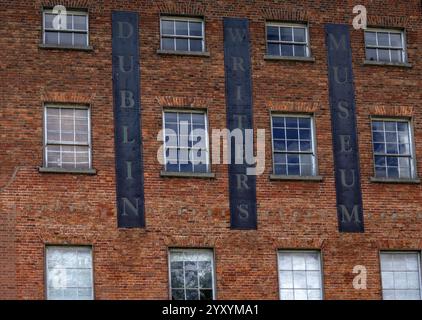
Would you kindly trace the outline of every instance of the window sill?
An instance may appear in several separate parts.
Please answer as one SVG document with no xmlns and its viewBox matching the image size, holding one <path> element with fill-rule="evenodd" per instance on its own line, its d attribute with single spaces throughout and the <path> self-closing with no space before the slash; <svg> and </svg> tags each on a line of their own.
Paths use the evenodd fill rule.
<svg viewBox="0 0 422 320">
<path fill-rule="evenodd" d="M 210 57 L 210 53 L 208 52 L 200 52 L 182 51 L 163 50 L 157 50 L 157 54 L 162 55 L 168 55 L 187 56 L 191 56 L 206 57 Z"/>
<path fill-rule="evenodd" d="M 375 183 L 384 183 L 403 184 L 420 184 L 421 182 L 419 178 L 403 179 L 399 179 L 383 178 L 371 177 L 370 180 L 370 182 Z"/>
<path fill-rule="evenodd" d="M 315 58 L 313 57 L 303 57 L 285 56 L 266 55 L 264 56 L 264 60 L 276 60 L 289 61 L 308 62 L 315 62 Z"/>
<path fill-rule="evenodd" d="M 39 167 L 39 172 L 42 173 L 54 173 L 73 174 L 79 174 L 92 175 L 96 175 L 97 171 L 94 169 L 73 169 L 57 168 Z"/>
<path fill-rule="evenodd" d="M 83 51 L 89 52 L 94 50 L 92 46 L 77 47 L 79 46 L 67 46 L 55 45 L 43 44 L 39 44 L 39 48 L 43 49 L 60 50 L 64 50 Z"/>
<path fill-rule="evenodd" d="M 285 175 L 281 175 L 271 174 L 270 176 L 270 180 L 274 180 L 297 181 L 312 181 L 319 182 L 323 181 L 323 177 L 318 175 L 314 176 L 297 176 L 289 175 L 291 176 Z"/>
<path fill-rule="evenodd" d="M 383 66 L 399 67 L 404 68 L 412 68 L 412 65 L 408 63 L 395 63 L 389 62 L 377 61 L 365 60 L 363 64 L 364 65 Z"/>
<path fill-rule="evenodd" d="M 215 177 L 215 173 L 202 173 L 182 172 L 173 172 L 161 171 L 160 176 L 162 177 L 166 177 L 185 178 L 197 178 L 214 179 Z"/>
</svg>

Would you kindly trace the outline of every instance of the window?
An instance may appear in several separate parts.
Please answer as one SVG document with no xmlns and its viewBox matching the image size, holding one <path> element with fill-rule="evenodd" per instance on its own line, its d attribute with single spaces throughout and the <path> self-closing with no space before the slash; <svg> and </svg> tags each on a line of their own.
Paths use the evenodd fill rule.
<svg viewBox="0 0 422 320">
<path fill-rule="evenodd" d="M 375 61 L 385 62 L 400 63 L 406 62 L 406 56 L 404 35 L 404 31 L 396 30 L 369 29 L 365 31 L 366 60 Z"/>
<path fill-rule="evenodd" d="M 64 23 L 64 19 L 58 26 L 57 20 L 58 15 L 51 10 L 44 10 L 43 15 L 43 43 L 47 45 L 53 45 L 69 47 L 85 47 L 89 46 L 88 27 L 88 13 L 83 11 L 66 11 L 65 24 Z"/>
<path fill-rule="evenodd" d="M 206 114 L 204 112 L 164 111 L 165 157 L 165 170 L 169 172 L 182 172 L 205 173 L 209 171 L 209 160 L 208 139 Z"/>
<path fill-rule="evenodd" d="M 204 52 L 204 24 L 203 19 L 196 18 L 176 17 L 161 17 L 161 49 L 171 51 L 200 52 Z"/>
<path fill-rule="evenodd" d="M 381 271 L 383 294 L 383 299 L 388 300 L 419 300 L 422 298 L 421 293 L 420 263 L 421 259 L 419 252 L 382 252 L 380 257 L 381 259 Z"/>
<path fill-rule="evenodd" d="M 214 285 L 214 277 L 213 254 L 213 250 L 170 250 L 170 289 L 172 300 L 210 300 L 214 299 L 215 292 Z"/>
<path fill-rule="evenodd" d="M 272 130 L 273 150 L 274 174 L 279 175 L 311 176 L 316 174 L 315 155 L 314 147 L 313 120 L 311 116 L 304 116 L 272 115 Z"/>
<path fill-rule="evenodd" d="M 322 281 L 321 270 L 320 253 L 317 251 L 279 251 L 278 257 L 280 296 L 280 300 L 322 300 Z"/>
<path fill-rule="evenodd" d="M 372 123 L 373 146 L 374 152 L 375 176 L 379 178 L 387 178 L 396 179 L 403 178 L 405 179 L 414 178 L 415 174 L 412 141 L 410 121 L 406 120 L 390 120 L 374 119 Z"/>
<path fill-rule="evenodd" d="M 55 246 L 50 246 L 46 248 L 47 296 L 47 300 L 93 300 L 93 285 L 92 250 L 90 247 L 77 247 Z"/>
<path fill-rule="evenodd" d="M 90 169 L 91 165 L 90 116 L 89 108 L 83 107 L 79 107 L 48 105 L 45 109 L 45 166 L 49 168 L 78 169 Z"/>
<path fill-rule="evenodd" d="M 297 24 L 285 24 L 269 23 L 267 26 L 267 55 L 291 57 L 310 57 L 308 29 L 307 25 Z"/>
</svg>

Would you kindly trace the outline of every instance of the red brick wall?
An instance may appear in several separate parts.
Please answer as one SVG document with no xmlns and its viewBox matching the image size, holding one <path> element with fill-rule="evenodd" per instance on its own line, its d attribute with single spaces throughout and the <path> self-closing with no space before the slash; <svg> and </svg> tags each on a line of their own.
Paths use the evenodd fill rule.
<svg viewBox="0 0 422 320">
<path fill-rule="evenodd" d="M 337 226 L 324 26 L 328 22 L 352 24 L 354 1 L 309 0 L 305 1 L 163 1 L 138 0 L 134 1 L 61 1 L 65 6 L 88 8 L 90 13 L 90 42 L 94 48 L 93 52 L 40 49 L 42 5 L 57 4 L 52 1 L 0 1 L 0 76 L 0 298 L 44 299 L 44 248 L 46 244 L 92 244 L 94 253 L 95 293 L 97 299 L 115 298 L 168 299 L 168 276 L 167 251 L 169 247 L 211 247 L 215 251 L 217 299 L 278 299 L 276 249 L 320 249 L 323 257 L 325 299 L 381 299 L 381 290 L 378 253 L 383 249 L 422 250 L 422 193 L 420 184 L 407 185 L 370 183 L 373 170 L 369 115 L 409 115 L 413 116 L 418 175 L 422 177 L 422 115 L 420 102 L 422 97 L 422 10 L 420 1 L 366 0 L 359 3 L 367 6 L 370 25 L 406 28 L 409 61 L 414 68 L 364 66 L 363 31 L 351 30 L 357 106 L 362 188 L 366 232 L 362 234 L 339 234 Z M 207 108 L 210 127 L 220 129 L 226 127 L 222 16 L 244 17 L 250 19 L 254 113 L 254 127 L 267 129 L 266 172 L 257 178 L 258 231 L 230 231 L 227 165 L 212 165 L 216 178 L 212 180 L 172 178 L 161 178 L 156 154 L 160 144 L 155 138 L 162 125 L 162 107 L 186 104 L 193 108 Z M 140 16 L 142 132 L 144 147 L 146 230 L 118 230 L 116 220 L 111 52 L 111 10 L 137 11 Z M 92 112 L 93 166 L 98 171 L 95 176 L 39 173 L 38 167 L 42 165 L 43 105 L 45 101 L 90 103 Z M 324 178 L 323 182 L 269 181 L 272 165 L 269 110 L 312 111 L 315 115 L 319 172 Z M 159 55 L 159 13 L 204 15 L 206 24 L 206 45 L 211 57 Z M 309 21 L 311 48 L 316 63 L 265 60 L 265 19 Z M 368 289 L 359 291 L 352 288 L 353 266 L 365 265 L 368 271 Z"/>
</svg>

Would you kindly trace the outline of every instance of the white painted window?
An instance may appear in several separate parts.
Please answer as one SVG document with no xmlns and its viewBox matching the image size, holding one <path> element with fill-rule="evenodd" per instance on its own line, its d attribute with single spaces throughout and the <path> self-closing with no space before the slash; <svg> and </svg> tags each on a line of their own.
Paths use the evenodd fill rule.
<svg viewBox="0 0 422 320">
<path fill-rule="evenodd" d="M 322 291 L 322 283 L 321 260 L 319 251 L 279 251 L 278 256 L 279 281 L 280 291 L 280 300 L 322 300 L 323 296 Z"/>
<path fill-rule="evenodd" d="M 422 299 L 421 292 L 421 267 L 420 269 L 421 258 L 419 252 L 382 252 L 380 256 L 381 262 L 381 272 L 383 295 L 383 300 L 418 300 Z"/>
<path fill-rule="evenodd" d="M 405 36 L 403 31 L 399 30 L 373 29 L 366 29 L 365 34 L 366 60 L 375 61 L 385 62 L 400 63 L 406 62 L 407 59 L 406 54 Z"/>
<path fill-rule="evenodd" d="M 58 15 L 51 10 L 43 10 L 43 43 L 47 45 L 52 45 L 72 47 L 85 47 L 89 46 L 89 31 L 88 13 L 85 11 L 66 11 L 66 25 L 62 23 L 58 25 Z"/>
<path fill-rule="evenodd" d="M 165 170 L 169 172 L 183 172 L 204 173 L 209 172 L 209 150 L 207 117 L 205 112 L 199 111 L 184 111 L 166 110 L 163 115 L 164 128 L 165 154 L 164 153 Z"/>
<path fill-rule="evenodd" d="M 266 25 L 267 35 L 267 54 L 275 56 L 309 57 L 310 55 L 308 26 L 304 24 L 296 24 L 274 23 L 269 23 Z"/>
<path fill-rule="evenodd" d="M 375 176 L 380 178 L 403 179 L 409 179 L 414 178 L 416 174 L 411 125 L 410 121 L 406 119 L 372 119 L 372 131 L 375 171 Z"/>
<path fill-rule="evenodd" d="M 83 246 L 79 247 L 69 246 L 48 246 L 46 249 L 46 262 L 47 300 L 92 300 L 94 296 L 93 293 L 93 278 L 92 255 L 92 248 Z"/>
<path fill-rule="evenodd" d="M 89 108 L 82 106 L 56 105 L 45 105 L 44 134 L 45 166 L 49 168 L 80 169 L 91 169 L 91 149 L 90 126 L 90 113 Z"/>
<path fill-rule="evenodd" d="M 161 50 L 171 51 L 200 52 L 205 51 L 204 38 L 204 20 L 199 18 L 179 17 L 162 16 L 160 21 L 161 37 Z"/>
<path fill-rule="evenodd" d="M 316 175 L 316 166 L 315 143 L 313 118 L 308 115 L 296 115 L 272 114 L 272 121 L 273 166 L 273 173 L 277 175 L 306 176 L 311 176 Z"/>
<path fill-rule="evenodd" d="M 170 284 L 170 295 L 173 300 L 211 300 L 215 298 L 214 264 L 213 251 L 205 249 L 172 249 L 169 253 L 169 262 L 170 266 L 169 270 Z"/>
</svg>

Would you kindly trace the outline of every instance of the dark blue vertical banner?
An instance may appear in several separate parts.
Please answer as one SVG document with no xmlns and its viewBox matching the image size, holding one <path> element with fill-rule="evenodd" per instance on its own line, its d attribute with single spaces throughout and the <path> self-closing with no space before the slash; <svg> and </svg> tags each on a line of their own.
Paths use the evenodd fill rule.
<svg viewBox="0 0 422 320">
<path fill-rule="evenodd" d="M 359 158 L 356 117 L 355 97 L 352 64 L 352 56 L 350 42 L 349 26 L 338 24 L 327 24 L 325 27 L 328 58 L 329 97 L 331 112 L 335 174 L 336 193 L 337 205 L 337 212 L 340 232 L 364 232 L 364 228 Z"/>
<path fill-rule="evenodd" d="M 225 69 L 227 116 L 227 127 L 232 134 L 236 131 L 242 133 L 242 139 L 232 139 L 229 145 L 231 157 L 229 167 L 229 188 L 231 220 L 231 229 L 257 229 L 256 181 L 256 175 L 247 175 L 247 170 L 248 166 L 245 160 L 245 129 L 253 129 L 252 89 L 251 76 L 250 44 L 249 42 L 249 24 L 247 19 L 228 18 L 224 18 L 224 47 Z M 243 158 L 236 162 L 236 153 L 243 149 Z"/>
<path fill-rule="evenodd" d="M 140 79 L 139 56 L 139 33 L 138 14 L 134 12 L 112 12 L 112 63 L 115 132 L 116 186 L 118 213 L 118 228 L 137 228 L 145 226 L 144 209 L 144 186 L 141 133 L 140 118 Z"/>
</svg>

